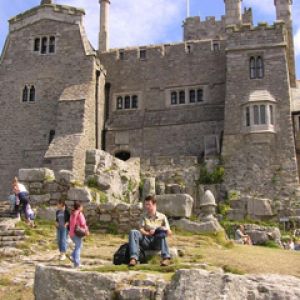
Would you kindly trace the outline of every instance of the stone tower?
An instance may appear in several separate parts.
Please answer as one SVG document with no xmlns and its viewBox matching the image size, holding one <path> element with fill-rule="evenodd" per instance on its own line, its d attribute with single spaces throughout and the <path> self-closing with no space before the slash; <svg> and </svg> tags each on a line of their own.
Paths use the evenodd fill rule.
<svg viewBox="0 0 300 300">
<path fill-rule="evenodd" d="M 100 6 L 100 23 L 99 42 L 99 52 L 104 52 L 108 50 L 109 48 L 109 16 L 110 0 L 99 0 Z"/>
<path fill-rule="evenodd" d="M 295 87 L 296 85 L 295 64 L 294 47 L 292 19 L 292 12 L 291 7 L 294 1 L 290 0 L 274 0 L 274 2 L 276 9 L 276 19 L 279 20 L 284 21 L 287 29 L 287 44 L 288 42 L 287 49 L 288 61 L 289 69 L 290 83 L 292 87 Z"/>
<path fill-rule="evenodd" d="M 240 24 L 242 22 L 242 18 L 241 7 L 242 0 L 224 0 L 225 4 L 226 20 L 226 25 Z"/>
</svg>

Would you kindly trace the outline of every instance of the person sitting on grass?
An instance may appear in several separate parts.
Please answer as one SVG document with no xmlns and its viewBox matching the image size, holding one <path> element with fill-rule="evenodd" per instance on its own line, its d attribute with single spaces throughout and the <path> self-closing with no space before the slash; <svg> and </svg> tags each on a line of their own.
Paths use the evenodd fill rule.
<svg viewBox="0 0 300 300">
<path fill-rule="evenodd" d="M 235 240 L 242 243 L 242 244 L 247 245 L 252 245 L 252 243 L 251 239 L 249 235 L 245 234 L 244 226 L 243 225 L 239 225 L 239 226 L 235 233 Z"/>
<path fill-rule="evenodd" d="M 140 245 L 145 250 L 160 250 L 162 258 L 161 266 L 168 266 L 170 263 L 170 255 L 166 237 L 172 234 L 167 218 L 164 214 L 157 212 L 156 200 L 153 196 L 149 196 L 145 198 L 144 204 L 145 212 L 140 221 L 140 230 L 131 230 L 129 234 L 129 251 L 130 257 L 129 266 L 133 267 L 137 264 L 140 250 Z"/>
</svg>

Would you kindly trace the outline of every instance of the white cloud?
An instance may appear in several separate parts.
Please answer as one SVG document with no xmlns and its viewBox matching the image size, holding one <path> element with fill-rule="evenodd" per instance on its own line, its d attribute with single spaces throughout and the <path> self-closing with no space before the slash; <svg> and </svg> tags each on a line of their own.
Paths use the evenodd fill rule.
<svg viewBox="0 0 300 300">
<path fill-rule="evenodd" d="M 181 0 L 112 0 L 110 10 L 110 41 L 111 47 L 121 47 L 135 45 L 141 45 L 153 43 L 157 43 L 168 40 L 170 34 L 169 30 L 172 25 L 178 26 L 178 31 L 180 35 L 180 28 L 185 12 L 185 1 Z M 93 45 L 97 47 L 98 40 L 99 20 L 99 1 L 73 0 L 59 0 L 56 2 L 77 7 L 81 7 L 85 9 L 86 13 L 85 20 L 85 25 L 88 36 Z"/>
<path fill-rule="evenodd" d="M 300 30 L 299 28 L 294 37 L 295 51 L 296 56 L 300 56 Z"/>
</svg>

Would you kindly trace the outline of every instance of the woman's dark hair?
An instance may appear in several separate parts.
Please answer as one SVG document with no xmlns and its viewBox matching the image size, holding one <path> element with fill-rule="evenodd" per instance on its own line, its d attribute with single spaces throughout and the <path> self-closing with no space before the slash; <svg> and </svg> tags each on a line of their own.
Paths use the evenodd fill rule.
<svg viewBox="0 0 300 300">
<path fill-rule="evenodd" d="M 80 202 L 79 201 L 75 201 L 74 204 L 73 208 L 74 206 L 74 210 L 77 210 L 82 206 Z"/>
</svg>

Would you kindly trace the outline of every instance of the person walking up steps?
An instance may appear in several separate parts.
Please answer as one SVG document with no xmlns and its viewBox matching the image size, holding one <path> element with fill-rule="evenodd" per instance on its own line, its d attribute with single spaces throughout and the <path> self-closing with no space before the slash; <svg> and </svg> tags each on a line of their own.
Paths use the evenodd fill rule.
<svg viewBox="0 0 300 300">
<path fill-rule="evenodd" d="M 67 244 L 69 223 L 70 221 L 70 213 L 68 209 L 65 204 L 65 200 L 59 200 L 58 205 L 57 203 L 56 219 L 57 237 L 57 241 L 60 254 L 60 260 L 65 260 L 66 258 Z"/>
</svg>

